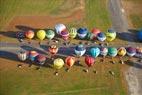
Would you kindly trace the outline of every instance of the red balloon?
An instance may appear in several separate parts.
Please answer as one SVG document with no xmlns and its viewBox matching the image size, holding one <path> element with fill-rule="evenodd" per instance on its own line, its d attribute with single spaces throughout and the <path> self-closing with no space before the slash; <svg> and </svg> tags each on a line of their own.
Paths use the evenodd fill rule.
<svg viewBox="0 0 142 95">
<path fill-rule="evenodd" d="M 94 64 L 95 60 L 93 57 L 87 56 L 85 58 L 85 62 L 89 68 L 91 66 Z"/>
<path fill-rule="evenodd" d="M 48 48 L 50 49 L 48 49 L 51 54 L 56 54 L 58 51 L 58 47 L 55 45 L 53 45 Z"/>
<path fill-rule="evenodd" d="M 93 28 L 92 31 L 93 35 L 94 33 L 94 38 L 98 37 L 97 36 L 101 31 L 97 28 Z"/>
<path fill-rule="evenodd" d="M 25 36 L 29 39 L 32 39 L 34 36 L 34 31 L 30 30 L 25 32 Z"/>
<path fill-rule="evenodd" d="M 72 67 L 74 65 L 75 61 L 75 57 L 69 56 L 65 59 L 65 63 L 70 67 Z"/>
</svg>

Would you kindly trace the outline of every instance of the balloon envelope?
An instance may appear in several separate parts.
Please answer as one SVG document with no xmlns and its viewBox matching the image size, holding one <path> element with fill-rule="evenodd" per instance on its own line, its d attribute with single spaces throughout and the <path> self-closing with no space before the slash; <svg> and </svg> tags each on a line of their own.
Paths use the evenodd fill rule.
<svg viewBox="0 0 142 95">
<path fill-rule="evenodd" d="M 58 51 L 58 47 L 55 45 L 53 45 L 48 48 L 50 49 L 48 49 L 51 54 L 56 54 Z"/>
<path fill-rule="evenodd" d="M 55 27 L 56 33 L 60 35 L 61 31 L 62 31 L 66 30 L 66 26 L 63 24 L 59 24 L 55 25 Z"/>
<path fill-rule="evenodd" d="M 23 32 L 18 32 L 17 31 L 16 36 L 18 39 L 22 39 L 25 38 L 25 33 Z"/>
<path fill-rule="evenodd" d="M 138 32 L 137 35 L 138 40 L 142 42 L 142 30 Z"/>
<path fill-rule="evenodd" d="M 80 39 L 84 39 L 87 35 L 88 31 L 87 32 L 87 28 L 79 28 L 77 31 L 78 34 L 77 34 Z"/>
<path fill-rule="evenodd" d="M 76 37 L 77 33 L 77 29 L 75 28 L 70 28 L 69 31 L 69 36 L 72 40 L 73 39 Z"/>
<path fill-rule="evenodd" d="M 38 32 L 37 30 L 37 36 L 39 40 L 43 40 L 45 38 L 46 34 L 47 33 L 43 30 L 39 30 Z"/>
<path fill-rule="evenodd" d="M 92 48 L 91 48 L 89 52 L 91 56 L 96 58 L 96 56 L 97 58 L 100 53 L 100 49 L 98 47 L 94 47 Z"/>
<path fill-rule="evenodd" d="M 46 57 L 40 54 L 38 56 L 37 54 L 37 58 L 36 56 L 38 64 L 43 65 L 45 63 L 46 59 Z"/>
<path fill-rule="evenodd" d="M 107 41 L 113 41 L 116 37 L 116 32 L 114 30 L 110 29 L 106 32 L 106 37 Z"/>
<path fill-rule="evenodd" d="M 46 37 L 51 40 L 52 39 L 54 38 L 55 34 L 53 30 L 50 29 L 46 31 Z"/>
<path fill-rule="evenodd" d="M 141 58 L 142 58 L 142 47 L 138 47 L 136 50 L 137 52 L 135 56 Z"/>
<path fill-rule="evenodd" d="M 127 55 L 132 57 L 133 56 L 136 54 L 136 48 L 130 47 L 128 47 L 127 49 L 126 47 Z"/>
<path fill-rule="evenodd" d="M 64 40 L 67 40 L 69 38 L 69 34 L 68 31 L 61 31 L 61 34 L 60 34 Z"/>
<path fill-rule="evenodd" d="M 108 48 L 104 47 L 101 47 L 100 50 L 100 55 L 105 56 L 108 54 Z"/>
<path fill-rule="evenodd" d="M 19 53 L 18 51 L 18 56 L 19 60 L 24 61 L 27 59 L 27 53 L 24 51 L 20 51 Z"/>
<path fill-rule="evenodd" d="M 30 51 L 29 54 L 29 58 L 31 61 L 35 61 L 36 58 L 39 54 L 35 51 Z"/>
<path fill-rule="evenodd" d="M 87 39 L 90 40 L 94 39 L 94 34 L 90 32 L 88 32 L 87 35 Z"/>
<path fill-rule="evenodd" d="M 25 32 L 25 36 L 29 39 L 32 39 L 34 36 L 34 31 L 30 30 Z"/>
<path fill-rule="evenodd" d="M 85 54 L 86 50 L 84 46 L 85 45 L 79 44 L 81 45 L 77 45 L 75 48 L 75 54 L 78 56 L 83 56 Z"/>
<path fill-rule="evenodd" d="M 65 59 L 65 63 L 70 67 L 72 67 L 74 65 L 75 61 L 75 57 L 69 56 Z"/>
<path fill-rule="evenodd" d="M 93 57 L 87 56 L 85 58 L 85 62 L 89 68 L 91 66 L 94 64 L 95 60 Z"/>
<path fill-rule="evenodd" d="M 105 41 L 106 40 L 106 36 L 105 35 L 103 32 L 99 32 L 101 33 L 98 33 L 97 38 L 99 41 Z"/>
<path fill-rule="evenodd" d="M 53 67 L 56 69 L 61 69 L 63 67 L 64 63 L 63 59 L 59 58 L 55 59 L 53 63 Z"/>
<path fill-rule="evenodd" d="M 94 38 L 96 38 L 99 32 L 100 33 L 101 32 L 100 29 L 94 28 L 93 27 L 92 32 L 94 36 Z"/>
<path fill-rule="evenodd" d="M 125 56 L 126 55 L 126 51 L 125 47 L 122 47 L 118 48 L 118 55 L 121 56 Z"/>
<path fill-rule="evenodd" d="M 117 54 L 117 49 L 113 47 L 109 47 L 108 50 L 108 55 L 112 57 L 115 57 Z"/>
</svg>

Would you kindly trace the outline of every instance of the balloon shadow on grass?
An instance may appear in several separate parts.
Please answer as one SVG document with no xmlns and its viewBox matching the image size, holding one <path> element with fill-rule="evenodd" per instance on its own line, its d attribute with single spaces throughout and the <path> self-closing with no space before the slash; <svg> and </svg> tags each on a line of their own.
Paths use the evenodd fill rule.
<svg viewBox="0 0 142 95">
<path fill-rule="evenodd" d="M 20 31 L 0 31 L 0 35 L 1 35 L 12 38 L 16 38 L 16 33 Z"/>
<path fill-rule="evenodd" d="M 125 62 L 127 65 L 135 67 L 135 68 L 142 69 L 142 64 L 130 61 L 131 60 L 129 60 Z"/>
</svg>

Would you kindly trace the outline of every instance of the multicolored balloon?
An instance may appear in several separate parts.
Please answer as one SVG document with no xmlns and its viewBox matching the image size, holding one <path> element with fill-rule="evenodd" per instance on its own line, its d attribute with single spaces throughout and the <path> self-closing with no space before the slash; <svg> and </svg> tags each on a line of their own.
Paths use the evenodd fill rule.
<svg viewBox="0 0 142 95">
<path fill-rule="evenodd" d="M 117 49 L 113 47 L 109 47 L 108 50 L 108 55 L 112 57 L 115 57 L 116 56 L 118 51 L 117 50 Z"/>
<path fill-rule="evenodd" d="M 73 39 L 76 37 L 77 33 L 77 29 L 75 28 L 70 28 L 69 31 L 69 36 L 72 40 Z"/>
<path fill-rule="evenodd" d="M 27 53 L 24 51 L 20 51 L 19 53 L 18 51 L 18 56 L 19 60 L 24 61 L 27 59 Z"/>
<path fill-rule="evenodd" d="M 68 56 L 65 60 L 65 62 L 69 68 L 73 66 L 75 62 L 75 57 L 71 56 Z"/>
<path fill-rule="evenodd" d="M 127 52 L 125 48 L 126 47 L 122 47 L 118 48 L 118 55 L 121 56 L 125 56 Z"/>
<path fill-rule="evenodd" d="M 89 31 L 86 37 L 88 40 L 93 40 L 94 38 L 94 34 L 90 32 Z"/>
<path fill-rule="evenodd" d="M 116 37 L 116 31 L 112 30 L 113 29 L 108 29 L 108 31 L 106 33 L 106 40 L 110 42 L 111 41 L 113 41 Z"/>
<path fill-rule="evenodd" d="M 103 32 L 99 32 L 101 33 L 98 33 L 97 38 L 99 41 L 103 41 L 102 42 L 106 40 L 106 37 L 104 33 Z"/>
<path fill-rule="evenodd" d="M 39 55 L 39 53 L 35 51 L 29 51 L 29 58 L 31 61 L 35 61 L 37 56 Z"/>
<path fill-rule="evenodd" d="M 94 40 L 101 31 L 99 30 L 101 29 L 95 28 L 94 28 L 93 27 L 92 32 L 94 36 Z"/>
<path fill-rule="evenodd" d="M 99 56 L 100 53 L 100 49 L 98 47 L 94 47 L 90 49 L 89 52 L 91 56 L 95 58 Z"/>
<path fill-rule="evenodd" d="M 46 59 L 46 57 L 40 54 L 39 55 L 38 54 L 36 58 L 39 65 L 43 65 L 45 63 Z"/>
<path fill-rule="evenodd" d="M 38 39 L 41 40 L 43 40 L 46 36 L 46 34 L 45 30 L 41 30 L 37 31 L 37 35 L 36 33 Z"/>
<path fill-rule="evenodd" d="M 69 32 L 66 30 L 62 31 L 61 31 L 60 35 L 62 36 L 63 40 L 68 40 L 69 36 Z"/>
<path fill-rule="evenodd" d="M 83 44 L 79 44 L 81 45 L 77 45 L 74 50 L 76 55 L 80 57 L 84 55 L 86 51 L 86 49 Z"/>
<path fill-rule="evenodd" d="M 46 31 L 46 35 L 47 39 L 51 40 L 52 39 L 54 38 L 55 34 L 56 33 L 52 30 L 50 29 Z"/>
<path fill-rule="evenodd" d="M 136 48 L 131 47 L 127 47 L 126 49 L 127 53 L 128 56 L 133 57 L 136 53 Z"/>
<path fill-rule="evenodd" d="M 95 60 L 93 57 L 87 56 L 85 58 L 85 62 L 88 67 L 90 67 L 94 64 Z"/>
<path fill-rule="evenodd" d="M 66 30 L 66 26 L 63 24 L 59 24 L 55 25 L 55 27 L 56 33 L 60 35 L 61 31 L 62 31 Z"/>
<path fill-rule="evenodd" d="M 88 31 L 87 28 L 80 28 L 77 30 L 77 34 L 80 39 L 84 39 L 87 35 Z"/>
<path fill-rule="evenodd" d="M 54 55 L 55 54 L 58 52 L 58 47 L 55 45 L 51 45 L 48 50 L 49 50 L 50 53 Z"/>
<path fill-rule="evenodd" d="M 53 67 L 58 70 L 59 69 L 60 69 L 64 66 L 64 62 L 63 59 L 59 58 L 58 58 L 56 59 L 55 59 L 53 63 Z"/>
<path fill-rule="evenodd" d="M 16 35 L 17 38 L 20 39 L 24 39 L 25 37 L 25 33 L 23 32 L 17 32 Z"/>
<path fill-rule="evenodd" d="M 142 47 L 137 47 L 136 50 L 136 55 L 134 56 L 141 58 L 142 58 Z"/>
<path fill-rule="evenodd" d="M 30 30 L 28 31 L 26 31 L 25 34 L 26 38 L 31 39 L 33 38 L 35 34 L 34 35 L 34 31 Z"/>
<path fill-rule="evenodd" d="M 108 54 L 108 48 L 104 47 L 101 47 L 100 50 L 100 55 L 105 56 Z"/>
</svg>

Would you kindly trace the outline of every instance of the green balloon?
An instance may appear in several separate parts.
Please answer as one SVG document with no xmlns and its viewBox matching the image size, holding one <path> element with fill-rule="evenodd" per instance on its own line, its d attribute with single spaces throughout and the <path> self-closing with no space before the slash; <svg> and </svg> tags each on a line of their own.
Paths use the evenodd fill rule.
<svg viewBox="0 0 142 95">
<path fill-rule="evenodd" d="M 46 31 L 46 37 L 51 40 L 52 39 L 54 38 L 55 34 L 56 33 L 52 30 L 50 29 Z"/>
</svg>

